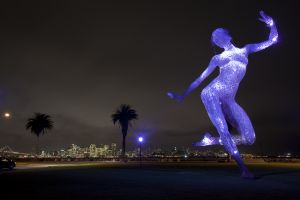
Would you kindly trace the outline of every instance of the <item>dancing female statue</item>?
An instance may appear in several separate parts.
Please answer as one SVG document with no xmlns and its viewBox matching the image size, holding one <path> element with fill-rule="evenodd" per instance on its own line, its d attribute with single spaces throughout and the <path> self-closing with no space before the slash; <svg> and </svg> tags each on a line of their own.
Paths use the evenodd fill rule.
<svg viewBox="0 0 300 200">
<path fill-rule="evenodd" d="M 214 137 L 210 134 L 206 133 L 201 141 L 195 143 L 196 146 L 219 145 L 223 145 L 228 152 L 237 163 L 242 172 L 242 177 L 249 178 L 253 177 L 252 173 L 247 168 L 243 162 L 236 146 L 242 144 L 249 145 L 253 144 L 255 140 L 255 133 L 250 120 L 246 113 L 235 100 L 236 93 L 238 89 L 239 85 L 245 74 L 248 61 L 248 55 L 262 50 L 276 43 L 278 38 L 277 30 L 274 22 L 272 18 L 268 16 L 262 11 L 260 11 L 261 19 L 270 29 L 270 32 L 268 40 L 257 44 L 248 44 L 241 48 L 234 46 L 231 41 L 232 39 L 228 31 L 222 28 L 218 28 L 213 31 L 211 39 L 214 44 L 225 50 L 222 53 L 214 56 L 211 60 L 208 66 L 204 71 L 188 88 L 182 95 L 178 95 L 169 91 L 168 96 L 180 102 L 192 91 L 201 84 L 203 80 L 209 76 L 214 71 L 217 66 L 219 67 L 219 75 L 207 86 L 201 91 L 201 98 L 211 121 L 219 133 L 219 137 Z M 238 130 L 239 136 L 232 136 L 228 129 L 227 122 L 233 127 Z"/>
</svg>

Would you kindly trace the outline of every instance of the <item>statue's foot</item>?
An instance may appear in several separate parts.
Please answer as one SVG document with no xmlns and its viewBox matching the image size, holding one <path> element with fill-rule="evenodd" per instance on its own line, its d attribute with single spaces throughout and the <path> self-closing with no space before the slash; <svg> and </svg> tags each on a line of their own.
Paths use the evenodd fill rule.
<svg viewBox="0 0 300 200">
<path fill-rule="evenodd" d="M 244 171 L 241 176 L 243 177 L 241 178 L 250 179 L 255 179 L 255 177 L 251 172 L 247 170 L 248 171 Z"/>
<path fill-rule="evenodd" d="M 194 143 L 194 146 L 204 146 L 213 145 L 214 143 L 215 138 L 210 135 L 212 134 L 208 133 L 205 133 L 205 134 L 202 140 L 198 142 Z"/>
</svg>

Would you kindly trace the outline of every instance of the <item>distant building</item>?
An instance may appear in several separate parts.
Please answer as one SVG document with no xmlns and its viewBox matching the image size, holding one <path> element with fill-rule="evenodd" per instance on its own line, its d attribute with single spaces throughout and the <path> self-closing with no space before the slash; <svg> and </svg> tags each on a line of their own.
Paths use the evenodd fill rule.
<svg viewBox="0 0 300 200">
<path fill-rule="evenodd" d="M 112 143 L 111 146 L 112 156 L 115 157 L 117 156 L 117 144 L 116 143 Z"/>
<path fill-rule="evenodd" d="M 78 156 L 80 152 L 80 147 L 75 144 L 71 144 L 70 148 L 66 151 L 68 151 L 68 155 L 71 157 L 75 158 L 78 157 Z"/>
<path fill-rule="evenodd" d="M 89 147 L 89 157 L 98 157 L 98 150 L 95 144 L 91 144 Z"/>
</svg>

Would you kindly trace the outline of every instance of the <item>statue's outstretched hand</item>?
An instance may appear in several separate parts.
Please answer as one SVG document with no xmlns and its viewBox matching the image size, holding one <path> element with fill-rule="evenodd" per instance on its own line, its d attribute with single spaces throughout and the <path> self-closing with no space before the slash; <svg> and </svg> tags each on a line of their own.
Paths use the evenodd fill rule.
<svg viewBox="0 0 300 200">
<path fill-rule="evenodd" d="M 179 102 L 182 102 L 184 98 L 183 96 L 179 95 L 176 94 L 172 92 L 168 92 L 167 94 L 170 98 L 175 100 Z"/>
<path fill-rule="evenodd" d="M 265 23 L 265 25 L 266 23 L 268 27 L 270 27 L 274 25 L 274 22 L 272 18 L 264 13 L 264 11 L 260 11 L 261 18 L 259 18 L 259 20 Z"/>
</svg>

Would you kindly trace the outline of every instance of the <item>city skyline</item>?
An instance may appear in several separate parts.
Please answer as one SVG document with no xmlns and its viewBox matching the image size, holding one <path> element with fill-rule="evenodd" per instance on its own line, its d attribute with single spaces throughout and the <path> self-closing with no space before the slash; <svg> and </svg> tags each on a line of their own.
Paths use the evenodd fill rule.
<svg viewBox="0 0 300 200">
<path fill-rule="evenodd" d="M 71 144 L 68 148 L 47 151 L 42 149 L 37 155 L 36 152 L 17 152 L 7 146 L 3 147 L 0 147 L 0 156 L 9 156 L 18 159 L 54 159 L 58 161 L 83 161 L 87 159 L 91 159 L 90 161 L 104 160 L 111 161 L 116 161 L 122 157 L 122 148 L 118 148 L 116 144 L 112 143 L 113 144 L 99 144 L 101 145 L 92 144 L 85 146 L 79 146 L 75 144 Z M 152 161 L 164 161 L 164 159 L 180 159 L 174 161 L 179 161 L 193 159 L 206 161 L 210 160 L 221 159 L 220 161 L 225 161 L 222 159 L 230 159 L 229 154 L 225 150 L 220 148 L 216 149 L 200 149 L 185 147 L 177 147 L 175 146 L 170 149 L 165 149 L 158 147 L 153 148 L 142 146 L 137 146 L 134 148 L 126 151 L 126 157 L 129 159 L 134 159 L 142 157 L 147 160 Z M 270 161 L 276 159 L 279 161 L 295 161 L 300 158 L 300 154 L 294 154 L 290 152 L 281 152 L 277 154 L 271 154 L 264 152 L 257 153 L 241 152 L 243 159 L 265 159 L 265 161 Z M 172 162 L 172 160 L 168 160 L 168 162 Z M 142 148 L 142 151 L 139 149 Z"/>
</svg>

